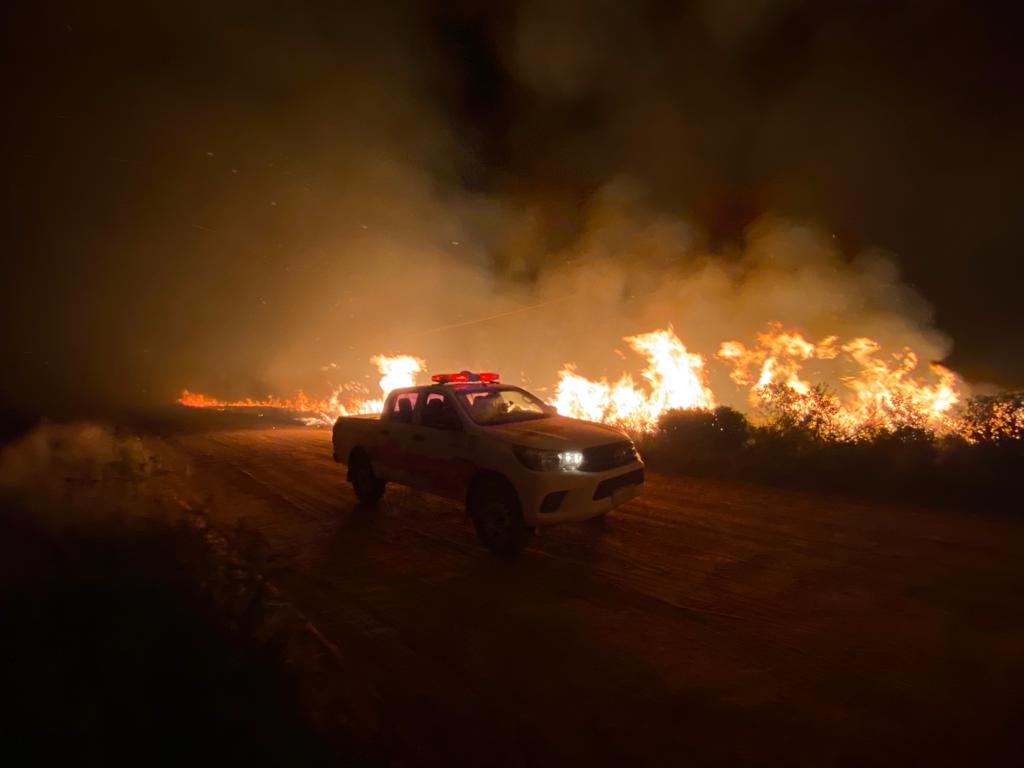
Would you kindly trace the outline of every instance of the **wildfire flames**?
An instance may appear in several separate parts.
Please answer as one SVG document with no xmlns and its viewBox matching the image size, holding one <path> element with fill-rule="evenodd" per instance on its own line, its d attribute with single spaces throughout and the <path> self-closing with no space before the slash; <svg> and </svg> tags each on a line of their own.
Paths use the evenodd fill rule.
<svg viewBox="0 0 1024 768">
<path fill-rule="evenodd" d="M 938 364 L 928 366 L 936 381 L 932 384 L 913 376 L 919 364 L 917 356 L 909 347 L 891 354 L 888 361 L 880 355 L 881 346 L 871 338 L 859 337 L 839 345 L 837 336 L 829 336 L 814 344 L 797 332 L 787 332 L 775 323 L 768 331 L 758 335 L 756 345 L 749 349 L 738 341 L 727 341 L 721 345 L 716 357 L 732 367 L 730 378 L 740 386 L 749 386 L 749 403 L 763 411 L 770 411 L 781 397 L 799 415 L 808 415 L 809 409 L 816 409 L 831 420 L 827 430 L 836 438 L 853 438 L 860 434 L 911 427 L 943 432 L 951 429 L 950 414 L 961 398 L 956 375 Z M 804 365 L 811 360 L 842 360 L 853 365 L 855 372 L 839 376 L 847 391 L 847 399 L 818 389 L 800 375 Z"/>
<path fill-rule="evenodd" d="M 747 401 L 764 419 L 784 413 L 788 418 L 813 419 L 820 434 L 838 440 L 855 440 L 906 427 L 942 434 L 959 433 L 972 440 L 959 415 L 962 397 L 960 381 L 952 371 L 934 363 L 921 372 L 917 355 L 909 348 L 884 354 L 880 344 L 865 336 L 842 341 L 835 335 L 813 342 L 797 331 L 772 323 L 749 347 L 737 340 L 723 341 L 713 358 L 729 368 L 729 378 L 745 391 Z M 708 362 L 702 355 L 690 352 L 671 326 L 623 339 L 645 361 L 640 382 L 627 372 L 615 380 L 586 378 L 569 362 L 558 373 L 553 403 L 560 414 L 617 425 L 635 432 L 654 431 L 663 413 L 673 409 L 712 409 L 718 402 L 707 381 Z M 378 413 L 383 407 L 383 396 L 392 389 L 416 385 L 417 375 L 427 370 L 423 360 L 409 355 L 379 355 L 370 359 L 380 373 L 380 397 L 366 397 L 353 386 L 342 387 L 326 398 L 312 398 L 300 391 L 293 398 L 226 401 L 187 391 L 178 400 L 183 405 L 202 408 L 264 407 L 286 409 L 303 413 L 308 423 L 331 423 L 337 416 Z M 1024 429 L 1024 415 L 1018 412 L 1004 413 L 1009 406 L 992 405 L 1001 433 Z M 813 367 L 815 375 L 839 382 L 836 389 L 812 383 L 807 367 Z M 828 367 L 828 375 L 817 369 Z"/>
<path fill-rule="evenodd" d="M 572 364 L 567 364 L 559 373 L 559 380 L 553 404 L 560 413 L 578 418 L 618 425 L 637 431 L 652 430 L 666 410 L 688 408 L 714 408 L 714 396 L 704 381 L 704 357 L 689 352 L 670 327 L 648 333 L 624 338 L 628 345 L 648 361 L 642 375 L 648 386 L 638 387 L 631 375 L 625 374 L 611 385 L 607 380 L 593 381 L 577 374 Z"/>
<path fill-rule="evenodd" d="M 182 405 L 201 408 L 269 408 L 289 410 L 309 415 L 307 421 L 311 423 L 323 422 L 328 423 L 341 416 L 379 413 L 383 408 L 384 396 L 393 389 L 414 386 L 417 374 L 425 370 L 424 360 L 408 355 L 378 355 L 371 358 L 371 363 L 376 366 L 381 375 L 379 382 L 382 398 L 359 398 L 352 394 L 353 387 L 339 387 L 330 397 L 321 399 L 309 398 L 301 389 L 292 399 L 280 399 L 272 396 L 262 400 L 221 400 L 185 390 L 178 401 Z"/>
</svg>

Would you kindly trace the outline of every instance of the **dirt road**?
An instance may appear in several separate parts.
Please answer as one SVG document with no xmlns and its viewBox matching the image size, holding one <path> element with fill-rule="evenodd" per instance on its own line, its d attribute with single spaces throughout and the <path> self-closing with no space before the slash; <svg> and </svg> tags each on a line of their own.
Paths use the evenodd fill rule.
<svg viewBox="0 0 1024 768">
<path fill-rule="evenodd" d="M 227 431 L 178 436 L 165 441 L 215 523 L 227 529 L 242 518 L 266 540 L 269 576 L 337 650 L 345 674 L 402 755 L 411 762 L 498 764 L 780 764 L 819 765 L 912 764 L 1011 764 L 1021 757 L 1020 716 L 1024 709 L 1024 522 L 985 515 L 892 508 L 820 496 L 685 478 L 650 476 L 645 496 L 614 512 L 605 521 L 547 529 L 517 562 L 498 562 L 477 543 L 462 510 L 451 503 L 393 487 L 375 512 L 357 508 L 342 467 L 331 462 L 329 431 L 309 429 Z"/>
</svg>

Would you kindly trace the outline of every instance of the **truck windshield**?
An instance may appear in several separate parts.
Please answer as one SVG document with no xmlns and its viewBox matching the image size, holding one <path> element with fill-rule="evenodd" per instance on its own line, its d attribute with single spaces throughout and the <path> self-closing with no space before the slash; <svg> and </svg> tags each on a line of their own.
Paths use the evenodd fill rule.
<svg viewBox="0 0 1024 768">
<path fill-rule="evenodd" d="M 478 390 L 457 390 L 455 394 L 463 403 L 474 422 L 480 425 L 491 425 L 544 418 L 548 416 L 543 403 L 537 398 L 522 390 L 510 389 L 482 388 Z"/>
</svg>

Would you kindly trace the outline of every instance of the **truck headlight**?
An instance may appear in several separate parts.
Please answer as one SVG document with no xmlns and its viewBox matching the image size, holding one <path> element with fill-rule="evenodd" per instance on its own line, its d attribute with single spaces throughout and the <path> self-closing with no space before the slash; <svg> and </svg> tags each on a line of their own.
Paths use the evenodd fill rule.
<svg viewBox="0 0 1024 768">
<path fill-rule="evenodd" d="M 580 468 L 584 460 L 584 454 L 580 451 L 563 451 L 559 453 L 560 468 L 564 471 L 575 471 Z"/>
<path fill-rule="evenodd" d="M 517 457 L 524 466 L 535 471 L 577 471 L 583 463 L 583 452 L 574 450 L 562 451 L 532 448 L 517 446 L 513 449 Z"/>
</svg>

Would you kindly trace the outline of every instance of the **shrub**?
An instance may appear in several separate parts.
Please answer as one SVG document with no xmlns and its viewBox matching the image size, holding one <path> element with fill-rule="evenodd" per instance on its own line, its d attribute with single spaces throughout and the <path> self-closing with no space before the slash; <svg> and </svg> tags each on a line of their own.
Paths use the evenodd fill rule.
<svg viewBox="0 0 1024 768">
<path fill-rule="evenodd" d="M 757 415 L 762 423 L 764 431 L 775 436 L 816 441 L 841 441 L 845 437 L 838 421 L 840 406 L 839 398 L 825 385 L 816 385 L 806 392 L 800 392 L 783 383 L 774 383 L 762 387 L 759 392 L 760 397 L 757 409 Z"/>
<path fill-rule="evenodd" d="M 743 414 L 725 405 L 712 410 L 696 409 L 681 409 L 668 411 L 659 420 L 658 435 L 661 443 L 666 450 L 687 455 L 698 455 L 710 453 L 723 454 L 736 453 L 743 449 L 750 437 L 750 427 Z"/>
<path fill-rule="evenodd" d="M 818 388 L 803 395 L 783 386 L 766 397 L 762 425 L 752 427 L 740 413 L 724 407 L 711 411 L 671 411 L 662 418 L 658 431 L 640 445 L 652 468 L 821 490 L 827 490 L 904 502 L 1017 509 L 1018 479 L 1024 466 L 1024 440 L 1014 427 L 1024 416 L 1021 396 L 971 399 L 966 408 L 967 440 L 955 433 L 938 439 L 932 431 L 909 420 L 893 425 L 875 426 L 853 435 L 837 435 L 835 402 L 829 391 Z"/>
</svg>

